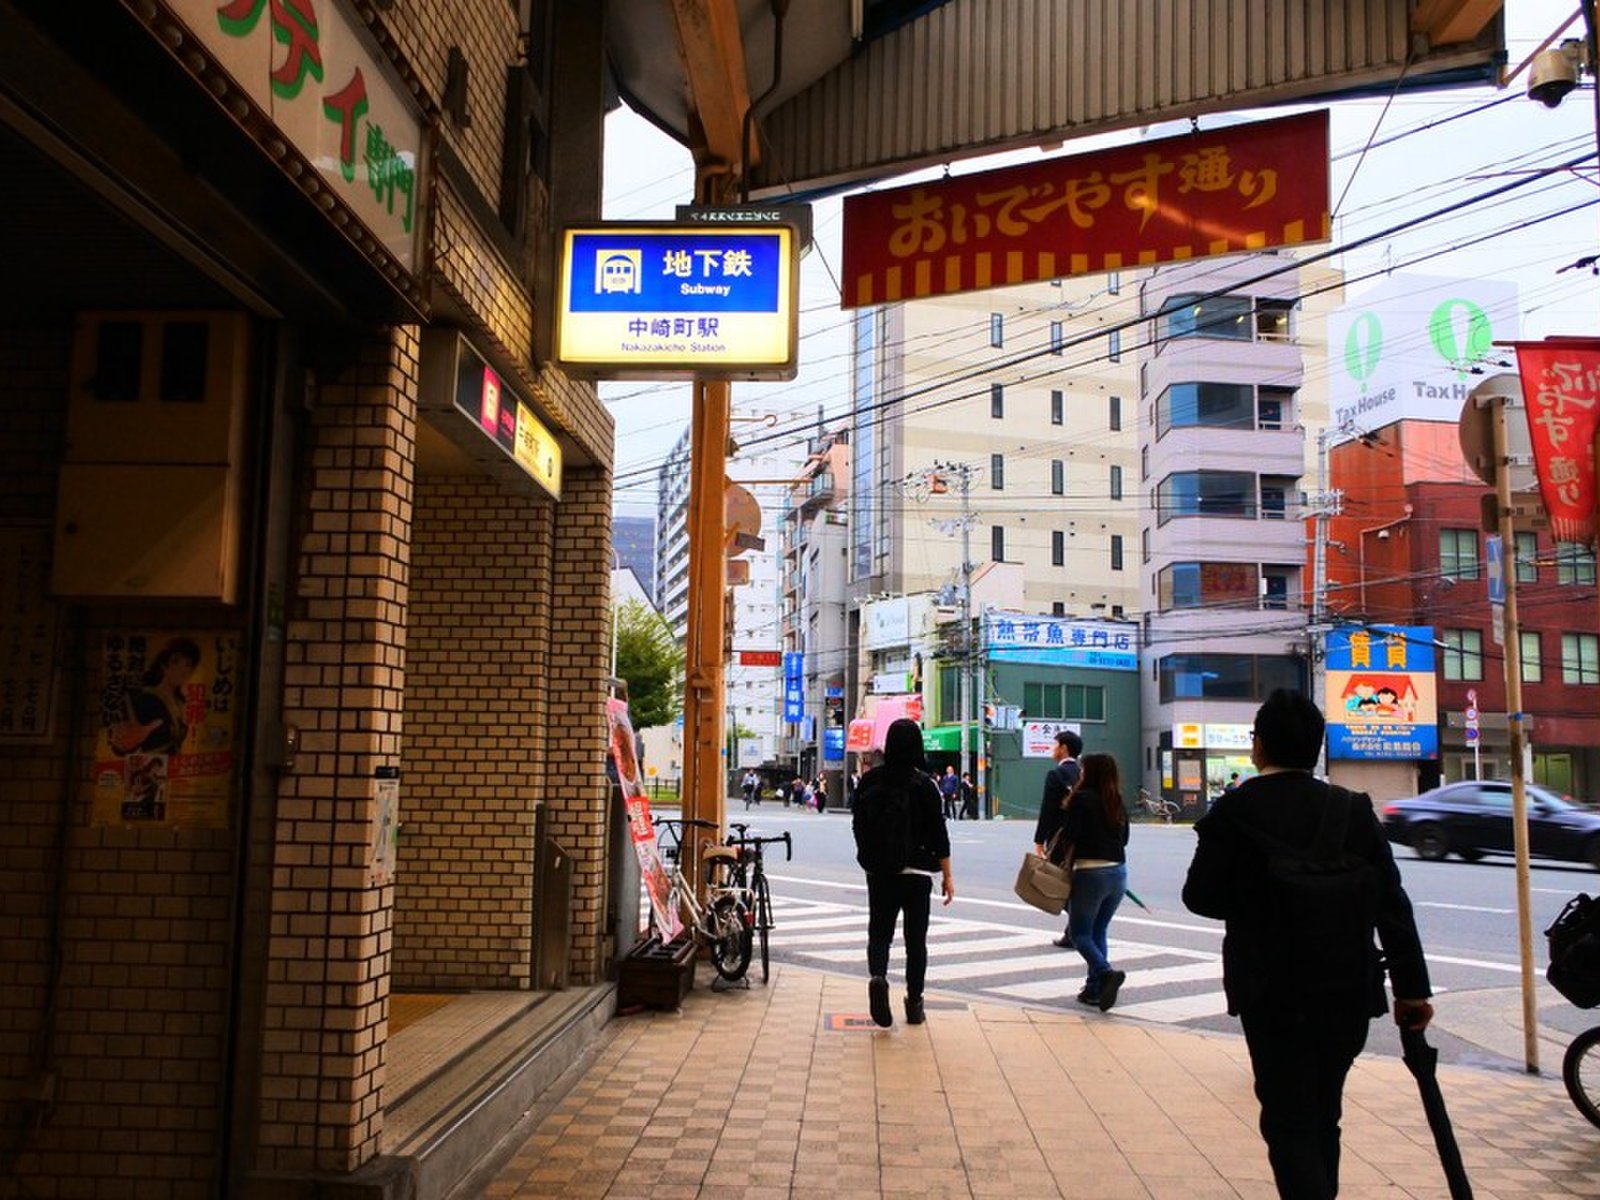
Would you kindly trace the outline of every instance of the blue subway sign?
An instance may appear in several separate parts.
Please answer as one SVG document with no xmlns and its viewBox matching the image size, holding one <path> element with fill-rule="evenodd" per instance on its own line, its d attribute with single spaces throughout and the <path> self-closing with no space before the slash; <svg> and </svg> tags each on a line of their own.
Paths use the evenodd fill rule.
<svg viewBox="0 0 1600 1200">
<path fill-rule="evenodd" d="M 671 380 L 678 379 L 788 380 L 797 374 L 798 236 L 792 225 L 717 227 L 668 223 L 630 223 L 569 228 L 563 232 L 557 312 L 557 362 L 572 375 L 591 378 Z"/>
</svg>

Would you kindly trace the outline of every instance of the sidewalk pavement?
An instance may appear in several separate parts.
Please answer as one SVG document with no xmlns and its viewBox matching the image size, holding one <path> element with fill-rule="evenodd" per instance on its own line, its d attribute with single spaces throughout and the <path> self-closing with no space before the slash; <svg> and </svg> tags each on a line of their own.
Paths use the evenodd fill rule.
<svg viewBox="0 0 1600 1200">
<path fill-rule="evenodd" d="M 1201 1033 L 1093 1012 L 1044 1011 L 928 994 L 926 1025 L 906 1027 L 897 994 L 895 1027 L 881 1031 L 867 1019 L 865 979 L 778 965 L 769 985 L 715 994 L 706 967 L 679 1012 L 619 1016 L 606 1028 L 593 1057 L 525 1118 L 495 1166 L 481 1173 L 469 1194 L 482 1197 L 753 1198 L 852 1200 L 869 1197 L 1163 1198 L 1271 1200 L 1276 1194 L 1259 1136 L 1246 1049 L 1239 1036 Z M 1577 1113 L 1562 1090 L 1558 1057 L 1539 1078 L 1512 1071 L 1443 1066 L 1440 1078 L 1477 1199 L 1600 1196 L 1600 1133 Z M 1401 1061 L 1368 1055 L 1359 1059 L 1346 1088 L 1342 1197 L 1447 1200 L 1448 1194 L 1413 1081 Z"/>
</svg>

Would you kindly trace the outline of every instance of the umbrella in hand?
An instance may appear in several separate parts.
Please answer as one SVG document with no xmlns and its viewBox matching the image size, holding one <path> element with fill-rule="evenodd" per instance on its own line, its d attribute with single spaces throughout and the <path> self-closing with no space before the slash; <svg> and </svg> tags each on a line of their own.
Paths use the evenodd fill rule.
<svg viewBox="0 0 1600 1200">
<path fill-rule="evenodd" d="M 1404 1063 L 1416 1079 L 1426 1115 L 1447 1180 L 1451 1200 L 1472 1200 L 1473 1193 L 1461 1157 L 1436 1074 L 1438 1051 L 1427 1042 L 1423 1031 L 1402 1026 L 1400 1032 Z"/>
</svg>

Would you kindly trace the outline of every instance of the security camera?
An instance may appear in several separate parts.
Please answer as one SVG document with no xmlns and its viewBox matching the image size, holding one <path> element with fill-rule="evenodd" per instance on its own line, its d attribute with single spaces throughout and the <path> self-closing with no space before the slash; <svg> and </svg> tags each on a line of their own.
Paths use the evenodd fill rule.
<svg viewBox="0 0 1600 1200">
<path fill-rule="evenodd" d="M 1553 109 L 1577 86 L 1580 71 L 1581 43 L 1575 39 L 1570 39 L 1557 48 L 1547 50 L 1535 56 L 1529 67 L 1527 97 Z"/>
</svg>

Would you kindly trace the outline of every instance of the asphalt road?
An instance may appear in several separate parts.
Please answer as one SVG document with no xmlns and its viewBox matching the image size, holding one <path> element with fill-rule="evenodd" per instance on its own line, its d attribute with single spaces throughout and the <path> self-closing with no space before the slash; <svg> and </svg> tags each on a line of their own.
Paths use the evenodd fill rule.
<svg viewBox="0 0 1600 1200">
<path fill-rule="evenodd" d="M 1077 953 L 1050 946 L 1064 924 L 1019 902 L 1010 889 L 1021 855 L 1031 844 L 1031 822 L 999 821 L 950 823 L 957 899 L 950 906 L 935 905 L 929 989 L 1070 1008 L 1084 971 Z M 1129 975 L 1117 1009 L 1128 1015 L 1201 1029 L 1236 1031 L 1220 995 L 1221 924 L 1185 911 L 1179 895 L 1194 845 L 1192 826 L 1135 824 L 1129 844 L 1129 885 L 1147 907 L 1124 903 L 1111 927 L 1113 958 Z M 1402 846 L 1394 850 L 1414 906 L 1437 993 L 1461 995 L 1458 1010 L 1487 997 L 1515 1009 L 1520 979 L 1514 871 L 1511 859 L 1423 862 Z M 729 805 L 729 820 L 748 820 L 759 833 L 793 833 L 794 861 L 768 861 L 779 916 L 771 941 L 774 959 L 864 975 L 865 894 L 846 813 L 815 814 L 765 803 L 747 812 L 737 799 Z M 1569 897 L 1581 891 L 1600 892 L 1600 874 L 1578 865 L 1544 864 L 1531 870 L 1531 920 L 1536 970 L 1541 983 L 1545 960 L 1544 930 Z M 1449 1035 L 1442 1021 L 1436 1039 L 1444 1059 L 1510 1066 L 1518 1051 L 1501 1045 L 1499 1057 Z M 1593 1024 L 1588 1015 L 1563 1004 L 1545 989 L 1538 1021 L 1568 1035 Z M 1371 1048 L 1398 1054 L 1396 1038 L 1376 1022 Z"/>
</svg>

